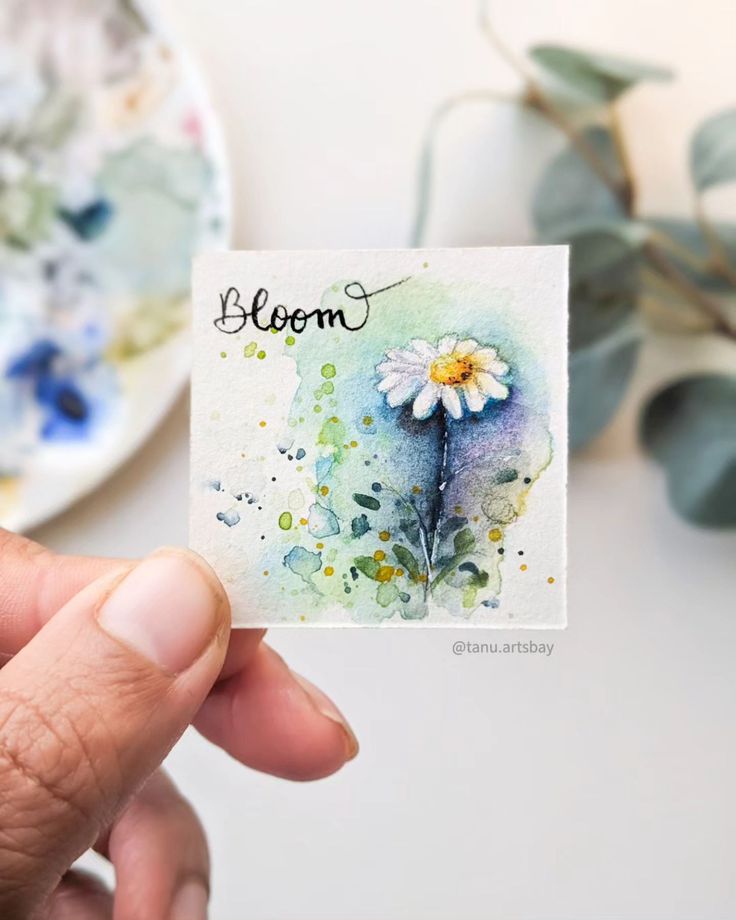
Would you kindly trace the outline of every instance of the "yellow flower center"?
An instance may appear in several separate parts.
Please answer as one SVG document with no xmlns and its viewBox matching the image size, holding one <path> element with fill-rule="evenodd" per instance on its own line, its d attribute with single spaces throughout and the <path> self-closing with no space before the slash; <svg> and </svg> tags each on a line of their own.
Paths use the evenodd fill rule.
<svg viewBox="0 0 736 920">
<path fill-rule="evenodd" d="M 430 364 L 429 377 L 435 384 L 454 386 L 461 386 L 467 383 L 473 376 L 476 369 L 471 355 L 461 355 L 454 353 L 440 355 Z"/>
</svg>

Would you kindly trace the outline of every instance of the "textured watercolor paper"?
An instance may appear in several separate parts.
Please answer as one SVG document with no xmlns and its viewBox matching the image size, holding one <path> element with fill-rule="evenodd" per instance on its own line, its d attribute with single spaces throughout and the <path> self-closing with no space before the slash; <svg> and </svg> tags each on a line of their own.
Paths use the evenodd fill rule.
<svg viewBox="0 0 736 920">
<path fill-rule="evenodd" d="M 565 627 L 567 342 L 567 248 L 539 247 L 373 251 L 212 253 L 195 262 L 190 542 L 213 566 L 228 590 L 236 626 Z"/>
</svg>

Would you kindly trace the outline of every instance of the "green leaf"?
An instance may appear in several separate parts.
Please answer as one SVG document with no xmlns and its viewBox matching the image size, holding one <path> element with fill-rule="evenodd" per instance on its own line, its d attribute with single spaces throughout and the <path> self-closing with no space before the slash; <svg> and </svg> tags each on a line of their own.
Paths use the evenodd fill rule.
<svg viewBox="0 0 736 920">
<path fill-rule="evenodd" d="M 547 241 L 553 239 L 563 239 L 584 221 L 608 223 L 615 223 L 627 218 L 619 199 L 575 148 L 568 146 L 552 160 L 543 173 L 534 194 L 532 206 L 533 218 L 538 234 Z M 607 173 L 618 183 L 623 184 L 624 179 L 613 139 L 609 131 L 599 126 L 585 128 L 581 133 L 583 140 L 605 165 Z"/>
<path fill-rule="evenodd" d="M 670 69 L 625 58 L 557 45 L 537 45 L 529 50 L 530 57 L 548 73 L 583 96 L 595 102 L 604 103 L 613 101 L 630 88 L 643 81 L 666 81 L 672 79 L 673 73 Z"/>
<path fill-rule="evenodd" d="M 715 115 L 703 122 L 694 134 L 690 151 L 691 170 L 695 186 L 700 193 L 707 189 L 724 183 L 736 181 L 736 108 Z"/>
<path fill-rule="evenodd" d="M 574 351 L 584 348 L 612 334 L 630 320 L 636 308 L 640 284 L 639 253 L 629 253 L 624 259 L 594 274 L 578 279 L 571 289 L 570 296 L 570 347 Z"/>
<path fill-rule="evenodd" d="M 654 396 L 642 414 L 641 437 L 645 446 L 667 470 L 669 496 L 676 510 L 687 520 L 704 526 L 721 527 L 736 527 L 736 376 L 709 374 L 684 379 L 666 387 Z"/>
<path fill-rule="evenodd" d="M 353 561 L 355 566 L 362 574 L 371 579 L 376 580 L 380 567 L 378 562 L 370 556 L 358 556 Z"/>
<path fill-rule="evenodd" d="M 642 335 L 639 325 L 633 320 L 620 327 L 614 332 L 573 353 L 570 359 L 569 431 L 570 448 L 574 450 L 584 445 L 599 433 L 611 419 L 624 396 L 637 361 Z"/>
<path fill-rule="evenodd" d="M 475 537 L 470 528 L 466 528 L 456 533 L 453 542 L 456 555 L 463 555 L 472 552 L 475 546 Z"/>
<path fill-rule="evenodd" d="M 420 568 L 418 560 L 409 549 L 397 544 L 393 546 L 393 552 L 400 565 L 404 567 L 411 579 L 416 581 L 420 574 Z"/>
<path fill-rule="evenodd" d="M 649 238 L 650 232 L 646 224 L 631 220 L 606 221 L 582 221 L 578 224 L 569 228 L 563 235 L 549 241 L 552 242 L 569 242 L 571 250 L 570 283 L 574 285 L 581 281 L 585 281 L 611 269 L 616 268 L 632 257 L 639 257 L 643 247 Z"/>
<path fill-rule="evenodd" d="M 375 498 L 374 497 L 359 493 L 353 493 L 353 500 L 361 507 L 371 510 L 379 510 L 381 506 L 380 501 Z"/>
</svg>

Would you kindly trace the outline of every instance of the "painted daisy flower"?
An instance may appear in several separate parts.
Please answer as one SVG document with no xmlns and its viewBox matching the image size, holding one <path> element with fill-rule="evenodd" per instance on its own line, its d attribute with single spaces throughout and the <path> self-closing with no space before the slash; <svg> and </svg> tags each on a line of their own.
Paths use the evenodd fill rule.
<svg viewBox="0 0 736 920">
<path fill-rule="evenodd" d="M 388 405 L 394 408 L 413 400 L 413 416 L 421 420 L 428 418 L 440 402 L 449 415 L 455 419 L 461 419 L 466 408 L 468 412 L 481 412 L 489 399 L 501 400 L 507 398 L 509 390 L 499 379 L 508 373 L 509 366 L 500 359 L 495 348 L 481 345 L 473 339 L 460 340 L 456 337 L 448 335 L 439 340 L 436 346 L 422 339 L 411 340 L 408 347 L 387 350 L 386 359 L 375 368 L 381 377 L 377 387 L 380 392 L 385 393 Z"/>
</svg>

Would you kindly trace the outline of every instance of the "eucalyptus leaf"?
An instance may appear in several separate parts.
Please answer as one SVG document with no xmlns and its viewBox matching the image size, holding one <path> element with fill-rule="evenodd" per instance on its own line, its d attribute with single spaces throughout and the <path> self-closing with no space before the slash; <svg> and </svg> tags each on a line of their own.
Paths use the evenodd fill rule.
<svg viewBox="0 0 736 920">
<path fill-rule="evenodd" d="M 693 136 L 690 155 L 691 169 L 694 183 L 699 193 L 721 184 L 736 181 L 736 107 L 711 117 L 701 124 Z"/>
<path fill-rule="evenodd" d="M 666 81 L 672 79 L 673 74 L 670 69 L 625 58 L 557 45 L 546 44 L 533 47 L 529 52 L 531 58 L 548 73 L 586 98 L 601 103 L 611 102 L 633 86 L 643 81 Z"/>
<path fill-rule="evenodd" d="M 626 219 L 624 208 L 619 199 L 574 147 L 568 146 L 551 161 L 543 173 L 533 196 L 532 215 L 538 234 L 545 240 L 562 239 L 584 221 L 613 223 Z M 624 179 L 613 139 L 609 131 L 601 126 L 592 126 L 584 129 L 581 133 L 583 140 L 606 166 L 607 173 L 618 183 L 623 184 Z"/>
<path fill-rule="evenodd" d="M 635 320 L 631 320 L 612 333 L 573 353 L 570 358 L 569 429 L 570 448 L 574 450 L 581 447 L 603 430 L 616 411 L 627 389 L 637 362 L 642 336 L 641 328 Z"/>
<path fill-rule="evenodd" d="M 646 224 L 638 221 L 621 219 L 613 221 L 581 221 L 577 224 L 569 226 L 563 236 L 549 241 L 558 243 L 569 242 L 571 249 L 570 283 L 574 285 L 618 266 L 633 256 L 638 256 L 649 237 L 650 232 Z"/>
<path fill-rule="evenodd" d="M 706 526 L 725 527 L 736 525 L 736 376 L 709 374 L 683 379 L 664 388 L 651 399 L 642 416 L 641 437 L 646 448 L 666 468 L 669 494 L 673 505 L 682 516 L 694 523 Z"/>
</svg>

